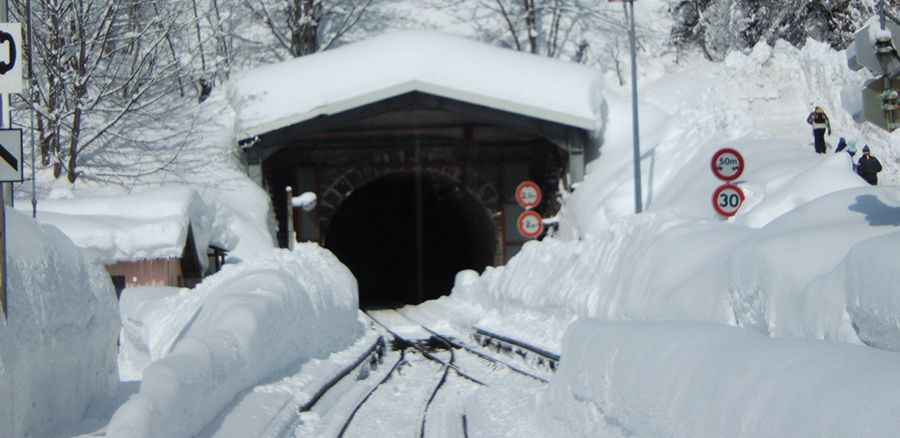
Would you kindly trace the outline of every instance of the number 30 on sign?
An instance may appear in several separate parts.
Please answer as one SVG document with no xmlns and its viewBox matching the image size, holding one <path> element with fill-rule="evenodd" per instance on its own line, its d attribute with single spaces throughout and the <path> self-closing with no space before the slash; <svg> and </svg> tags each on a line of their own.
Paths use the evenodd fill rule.
<svg viewBox="0 0 900 438">
<path fill-rule="evenodd" d="M 715 210 L 721 215 L 727 218 L 735 215 L 738 211 L 744 202 L 745 196 L 742 190 L 737 186 L 729 184 L 724 184 L 717 188 L 713 195 L 712 202 Z"/>
</svg>

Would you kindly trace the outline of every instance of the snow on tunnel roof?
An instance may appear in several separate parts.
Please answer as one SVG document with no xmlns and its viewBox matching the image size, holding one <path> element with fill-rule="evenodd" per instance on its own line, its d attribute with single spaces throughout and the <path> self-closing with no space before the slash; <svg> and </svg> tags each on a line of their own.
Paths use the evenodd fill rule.
<svg viewBox="0 0 900 438">
<path fill-rule="evenodd" d="M 189 227 L 193 234 L 194 250 L 204 269 L 207 263 L 206 249 L 210 244 L 232 250 L 237 239 L 227 226 L 227 221 L 221 216 L 225 213 L 209 207 L 192 188 L 176 186 L 169 186 L 134 194 L 43 201 L 39 203 L 37 219 L 42 223 L 56 226 L 78 246 L 93 251 L 103 263 L 180 258 L 187 242 Z"/>
<path fill-rule="evenodd" d="M 435 32 L 404 31 L 387 34 L 332 50 L 261 67 L 245 73 L 230 84 L 229 101 L 237 113 L 236 130 L 239 140 L 250 138 L 320 116 L 333 114 L 411 92 L 417 91 L 588 130 L 594 130 L 602 98 L 598 72 L 582 65 L 550 59 Z"/>
</svg>

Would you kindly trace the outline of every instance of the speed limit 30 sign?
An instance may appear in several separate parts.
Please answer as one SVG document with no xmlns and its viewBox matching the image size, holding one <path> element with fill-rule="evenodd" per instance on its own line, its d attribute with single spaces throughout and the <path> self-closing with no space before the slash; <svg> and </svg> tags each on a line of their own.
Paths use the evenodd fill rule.
<svg viewBox="0 0 900 438">
<path fill-rule="evenodd" d="M 737 186 L 730 184 L 724 184 L 717 188 L 713 194 L 712 201 L 714 208 L 719 214 L 727 218 L 735 215 L 745 201 L 745 196 L 742 190 Z"/>
<path fill-rule="evenodd" d="M 532 210 L 526 210 L 517 218 L 517 229 L 522 236 L 529 239 L 534 239 L 540 236 L 544 230 L 543 219 L 540 214 Z"/>
</svg>

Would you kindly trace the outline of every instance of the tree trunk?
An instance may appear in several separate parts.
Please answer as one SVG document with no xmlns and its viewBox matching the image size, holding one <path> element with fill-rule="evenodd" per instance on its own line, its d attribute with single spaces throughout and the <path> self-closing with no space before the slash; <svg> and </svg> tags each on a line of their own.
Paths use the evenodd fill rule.
<svg viewBox="0 0 900 438">
<path fill-rule="evenodd" d="M 318 24 L 319 18 L 315 0 L 295 0 L 294 9 L 291 18 L 292 21 L 291 50 L 293 56 L 298 57 L 312 54 L 318 51 Z"/>
</svg>

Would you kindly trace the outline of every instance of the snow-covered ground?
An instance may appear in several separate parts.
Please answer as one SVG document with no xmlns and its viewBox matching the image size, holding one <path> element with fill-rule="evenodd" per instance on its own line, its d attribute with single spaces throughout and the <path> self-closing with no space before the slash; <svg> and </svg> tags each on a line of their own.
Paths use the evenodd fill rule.
<svg viewBox="0 0 900 438">
<path fill-rule="evenodd" d="M 630 106 L 627 91 L 609 74 L 587 81 L 581 68 L 567 70 L 588 95 L 576 101 L 552 89 L 517 89 L 515 81 L 490 84 L 521 105 L 550 106 L 591 118 L 606 103 L 597 121 L 603 145 L 584 182 L 565 199 L 557 235 L 529 244 L 506 266 L 460 275 L 451 295 L 415 309 L 437 328 L 464 336 L 473 325 L 516 336 L 563 355 L 562 368 L 547 390 L 533 388 L 508 398 L 486 390 L 459 391 L 445 405 L 466 407 L 475 436 L 896 436 L 898 399 L 890 390 L 900 373 L 900 314 L 898 249 L 900 214 L 898 137 L 855 123 L 843 109 L 845 90 L 860 86 L 866 76 L 848 71 L 844 54 L 812 40 L 802 50 L 780 43 L 730 55 L 723 64 L 688 57 L 676 65 L 668 55 L 642 57 L 641 83 L 643 214 L 633 215 Z M 221 236 L 240 236 L 229 266 L 191 292 L 175 289 L 127 289 L 120 304 L 123 326 L 119 368 L 125 381 L 140 381 L 140 390 L 117 410 L 104 432 L 115 437 L 309 436 L 332 423 L 311 413 L 295 419 L 296 407 L 308 399 L 310 388 L 372 341 L 359 324 L 355 280 L 331 253 L 309 244 L 290 252 L 273 250 L 271 207 L 266 193 L 249 179 L 234 156 L 236 129 L 257 126 L 259 114 L 297 117 L 315 113 L 318 99 L 299 108 L 264 99 L 243 108 L 240 103 L 255 90 L 236 81 L 226 93 L 223 87 L 190 113 L 198 128 L 175 164 L 176 175 L 150 177 L 130 188 L 139 193 L 161 184 L 181 183 L 224 216 L 206 219 Z M 11 291 L 11 320 L 0 332 L 0 393 L 14 396 L 0 402 L 0 415 L 17 435 L 52 436 L 88 432 L 85 420 L 106 415 L 116 396 L 115 337 L 118 327 L 112 290 L 102 272 L 56 230 L 31 224 L 21 213 L 12 212 Z M 823 106 L 831 117 L 834 134 L 871 147 L 885 166 L 880 187 L 870 187 L 852 173 L 847 154 L 814 155 L 805 118 L 814 105 Z M 708 164 L 715 149 L 726 146 L 741 150 L 748 166 L 739 182 L 748 200 L 735 219 L 719 220 L 709 202 L 716 185 Z M 43 177 L 39 220 L 53 222 L 54 216 L 81 213 L 99 197 L 130 191 L 87 181 L 68 188 Z M 81 222 L 59 217 L 59 224 L 87 234 L 98 213 Z M 128 250 L 127 241 L 95 239 L 102 253 Z M 153 209 L 153 195 L 143 194 L 128 209 Z M 424 62 L 419 80 L 444 80 Z M 402 382 L 394 382 L 394 393 L 422 395 Z M 285 96 L 309 97 L 312 90 L 296 89 Z M 371 87 L 375 92 L 398 84 L 389 81 Z"/>
</svg>

